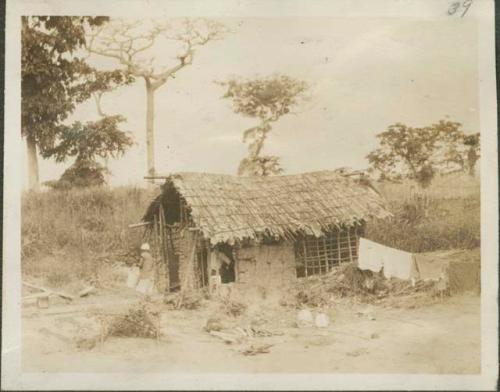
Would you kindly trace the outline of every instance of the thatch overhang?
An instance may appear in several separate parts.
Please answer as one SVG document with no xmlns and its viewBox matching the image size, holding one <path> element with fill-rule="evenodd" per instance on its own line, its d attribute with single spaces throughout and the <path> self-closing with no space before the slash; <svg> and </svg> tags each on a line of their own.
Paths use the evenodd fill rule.
<svg viewBox="0 0 500 392">
<path fill-rule="evenodd" d="M 168 205 L 167 193 L 176 192 L 185 202 L 189 213 L 191 224 L 202 232 L 203 236 L 213 244 L 224 242 L 234 242 L 259 239 L 267 236 L 277 238 L 291 239 L 298 235 L 313 235 L 318 237 L 335 228 L 352 226 L 374 218 L 383 219 L 391 216 L 382 197 L 368 182 L 359 180 L 330 171 L 321 171 L 294 175 L 262 177 L 248 177 L 203 173 L 179 173 L 168 176 L 160 194 L 150 205 L 143 219 L 150 222 L 162 203 L 167 215 L 169 210 L 180 207 Z"/>
</svg>

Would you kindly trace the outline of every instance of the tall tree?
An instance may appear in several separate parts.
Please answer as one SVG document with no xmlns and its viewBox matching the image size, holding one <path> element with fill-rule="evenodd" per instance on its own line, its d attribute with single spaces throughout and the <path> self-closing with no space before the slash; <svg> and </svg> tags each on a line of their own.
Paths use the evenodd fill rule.
<svg viewBox="0 0 500 392">
<path fill-rule="evenodd" d="M 155 94 L 158 89 L 176 76 L 177 72 L 192 64 L 196 50 L 212 41 L 221 39 L 226 31 L 224 25 L 216 21 L 204 19 L 185 19 L 178 23 L 155 25 L 146 28 L 143 22 L 129 22 L 121 20 L 117 20 L 110 24 L 94 30 L 89 36 L 87 48 L 88 52 L 117 60 L 127 74 L 144 80 L 146 91 L 146 127 L 147 165 L 148 175 L 155 176 L 154 116 L 155 110 Z M 155 67 L 155 59 L 153 55 L 148 55 L 148 50 L 152 48 L 160 37 L 178 43 L 180 47 L 176 63 L 172 65 Z"/>
<path fill-rule="evenodd" d="M 379 147 L 368 154 L 367 158 L 372 168 L 380 172 L 383 179 L 408 178 L 416 180 L 423 188 L 428 186 L 437 172 L 443 172 L 455 170 L 465 170 L 468 161 L 466 141 L 470 140 L 470 135 L 466 135 L 462 129 L 460 123 L 442 120 L 437 123 L 424 127 L 412 127 L 399 123 L 389 126 L 387 130 L 378 134 Z"/>
<path fill-rule="evenodd" d="M 47 158 L 64 127 L 64 123 L 78 104 L 89 98 L 93 92 L 109 87 L 109 82 L 117 85 L 131 81 L 119 71 L 100 73 L 88 65 L 79 53 L 85 44 L 85 35 L 87 30 L 107 23 L 108 17 L 92 17 L 84 16 L 78 17 L 56 16 L 31 16 L 22 18 L 22 36 L 21 109 L 22 113 L 21 124 L 21 132 L 27 143 L 29 187 L 34 190 L 39 184 L 38 163 L 38 153 Z"/>
<path fill-rule="evenodd" d="M 238 175 L 266 176 L 283 172 L 278 156 L 262 154 L 265 141 L 272 128 L 272 124 L 291 111 L 299 102 L 299 98 L 302 97 L 308 86 L 304 81 L 294 79 L 286 75 L 275 75 L 248 80 L 238 79 L 231 79 L 225 82 L 218 83 L 228 88 L 223 98 L 231 98 L 234 111 L 247 117 L 259 119 L 259 124 L 244 131 L 243 136 L 243 142 L 248 144 L 248 156 L 241 161 L 238 170 Z"/>
</svg>

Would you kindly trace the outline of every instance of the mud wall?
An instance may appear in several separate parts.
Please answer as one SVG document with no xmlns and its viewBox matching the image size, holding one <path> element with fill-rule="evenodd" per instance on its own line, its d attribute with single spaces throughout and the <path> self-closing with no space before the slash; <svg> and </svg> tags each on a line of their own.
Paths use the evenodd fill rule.
<svg viewBox="0 0 500 392">
<path fill-rule="evenodd" d="M 200 280 L 197 259 L 197 252 L 201 244 L 199 234 L 195 231 L 189 231 L 186 227 L 180 231 L 178 241 L 179 267 L 178 275 L 179 277 L 181 290 L 191 290 L 199 287 Z"/>
<path fill-rule="evenodd" d="M 236 262 L 236 281 L 239 286 L 249 286 L 271 288 L 275 288 L 280 287 L 295 280 L 296 276 L 295 254 L 293 244 L 286 242 L 273 245 L 264 245 L 239 248 L 235 250 Z"/>
<path fill-rule="evenodd" d="M 156 263 L 156 276 L 155 278 L 157 290 L 163 292 L 180 288 L 191 289 L 197 287 L 196 255 L 192 256 L 193 245 L 197 241 L 196 234 L 188 230 L 177 225 L 173 225 L 164 230 L 162 234 L 152 231 L 150 236 L 150 240 L 152 244 L 152 250 Z"/>
</svg>

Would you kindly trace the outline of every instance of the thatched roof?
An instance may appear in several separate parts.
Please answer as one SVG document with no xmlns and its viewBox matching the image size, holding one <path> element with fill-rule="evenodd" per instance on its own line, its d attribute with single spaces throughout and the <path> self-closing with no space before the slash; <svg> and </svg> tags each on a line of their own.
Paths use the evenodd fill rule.
<svg viewBox="0 0 500 392">
<path fill-rule="evenodd" d="M 175 189 L 185 201 L 189 209 L 192 221 L 213 244 L 223 242 L 257 238 L 263 235 L 287 238 L 292 237 L 296 234 L 309 234 L 319 236 L 335 227 L 348 226 L 373 218 L 385 218 L 391 215 L 386 209 L 384 199 L 367 183 L 329 171 L 322 171 L 295 175 L 263 177 L 242 177 L 203 173 L 183 173 L 173 174 L 166 179 L 164 190 Z M 151 205 L 143 220 L 151 220 L 159 207 L 160 195 Z M 169 206 L 163 206 L 168 210 Z"/>
</svg>

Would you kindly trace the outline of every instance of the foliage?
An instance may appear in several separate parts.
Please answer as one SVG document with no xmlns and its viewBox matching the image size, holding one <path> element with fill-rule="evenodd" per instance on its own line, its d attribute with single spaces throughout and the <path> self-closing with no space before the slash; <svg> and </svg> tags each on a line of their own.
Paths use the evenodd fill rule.
<svg viewBox="0 0 500 392">
<path fill-rule="evenodd" d="M 280 167 L 279 157 L 268 155 L 262 155 L 262 150 L 268 134 L 272 130 L 271 123 L 291 112 L 292 108 L 299 104 L 299 99 L 307 89 L 307 83 L 297 80 L 285 75 L 273 75 L 273 76 L 247 80 L 233 79 L 218 84 L 228 87 L 223 98 L 231 98 L 234 111 L 247 117 L 259 119 L 260 124 L 245 131 L 243 135 L 243 142 L 249 142 L 248 149 L 248 157 L 242 160 L 238 169 L 238 175 L 263 176 L 280 173 L 284 170 Z"/>
<path fill-rule="evenodd" d="M 22 135 L 32 137 L 45 155 L 47 150 L 53 147 L 56 137 L 61 130 L 61 125 L 75 109 L 76 105 L 91 97 L 92 93 L 106 87 L 111 83 L 119 84 L 125 81 L 123 74 L 117 71 L 112 71 L 100 73 L 88 65 L 81 56 L 75 54 L 85 43 L 85 29 L 101 25 L 107 21 L 107 17 L 91 17 L 31 16 L 22 18 L 22 91 Z"/>
<path fill-rule="evenodd" d="M 425 200 L 416 198 L 407 200 L 389 200 L 394 217 L 389 220 L 374 220 L 368 223 L 365 235 L 367 238 L 386 245 L 411 252 L 423 252 L 458 248 L 463 249 L 472 249 L 480 246 L 480 208 L 479 195 L 466 198 L 450 199 L 429 198 Z"/>
<path fill-rule="evenodd" d="M 142 301 L 130 307 L 127 313 L 123 315 L 117 315 L 110 319 L 107 334 L 108 336 L 129 337 L 156 338 L 160 336 L 159 323 L 159 310 L 151 304 L 144 301 Z"/>
<path fill-rule="evenodd" d="M 46 181 L 44 184 L 56 190 L 67 190 L 74 187 L 76 188 L 93 187 L 105 185 L 105 174 L 107 173 L 107 169 L 95 161 L 89 160 L 77 159 L 75 163 L 65 170 L 61 177 L 55 181 Z"/>
<path fill-rule="evenodd" d="M 442 120 L 429 126 L 418 128 L 412 127 L 399 123 L 389 126 L 387 130 L 377 135 L 381 146 L 370 153 L 367 157 L 372 168 L 380 172 L 383 179 L 395 179 L 408 178 L 416 180 L 423 187 L 429 186 L 436 173 L 457 170 L 464 170 L 468 167 L 470 171 L 473 171 L 478 158 L 479 142 L 478 143 L 479 134 L 471 135 L 466 135 L 462 129 L 460 123 Z"/>
<path fill-rule="evenodd" d="M 479 153 L 480 145 L 480 136 L 479 132 L 474 134 L 465 136 L 463 141 L 464 145 L 468 147 L 467 154 L 467 168 L 470 175 L 474 175 L 474 171 L 476 166 L 476 164 L 480 157 Z"/>
<path fill-rule="evenodd" d="M 237 175 L 263 176 L 268 176 L 274 174 L 281 174 L 283 170 L 280 165 L 279 161 L 279 157 L 268 155 L 258 157 L 250 158 L 246 158 L 242 159 L 238 168 Z"/>
<path fill-rule="evenodd" d="M 132 79 L 120 71 L 98 71 L 86 63 L 80 52 L 86 43 L 85 35 L 88 30 L 102 25 L 107 22 L 108 17 L 31 16 L 22 18 L 22 88 L 21 107 L 22 111 L 21 126 L 22 135 L 26 137 L 38 147 L 42 156 L 47 159 L 57 152 L 59 161 L 64 160 L 62 157 L 63 149 L 59 144 L 66 143 L 65 137 L 69 135 L 68 129 L 75 127 L 90 129 L 103 125 L 102 133 L 107 133 L 116 137 L 121 132 L 116 127 L 119 121 L 115 118 L 111 118 L 107 121 L 69 126 L 64 124 L 78 104 L 88 99 L 95 93 L 100 94 L 123 84 L 130 83 Z M 81 141 L 88 133 L 82 131 L 78 134 Z M 110 133 L 110 125 L 116 126 Z M 88 157 L 80 157 L 88 160 Z"/>
<path fill-rule="evenodd" d="M 224 83 L 227 87 L 227 91 L 223 98 L 232 98 L 235 112 L 253 118 L 257 118 L 267 121 L 275 121 L 285 114 L 289 113 L 291 108 L 296 105 L 298 96 L 306 90 L 307 86 L 305 82 L 296 80 L 286 75 L 275 75 L 270 77 L 247 80 L 232 79 Z"/>
<path fill-rule="evenodd" d="M 70 126 L 63 126 L 60 137 L 60 142 L 53 148 L 47 151 L 58 162 L 62 162 L 68 157 L 77 157 L 78 160 L 83 160 L 94 161 L 96 157 L 106 158 L 110 156 L 114 158 L 124 153 L 127 147 L 132 145 L 132 139 L 128 134 L 119 130 L 117 124 L 126 120 L 121 116 L 108 116 L 96 122 L 88 122 L 84 124 L 76 122 Z"/>
<path fill-rule="evenodd" d="M 117 123 L 124 121 L 123 116 L 106 116 L 100 120 L 84 124 L 76 122 L 70 126 L 63 126 L 59 136 L 60 140 L 55 147 L 47 151 L 48 155 L 54 157 L 57 162 L 65 161 L 69 157 L 76 157 L 74 164 L 64 172 L 59 180 L 46 183 L 51 187 L 60 189 L 74 186 L 78 187 L 97 186 L 105 184 L 105 174 L 108 170 L 96 161 L 97 157 L 107 158 L 121 156 L 132 143 L 131 137 L 126 133 L 118 129 Z"/>
</svg>

